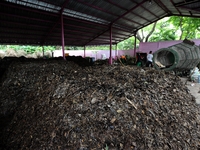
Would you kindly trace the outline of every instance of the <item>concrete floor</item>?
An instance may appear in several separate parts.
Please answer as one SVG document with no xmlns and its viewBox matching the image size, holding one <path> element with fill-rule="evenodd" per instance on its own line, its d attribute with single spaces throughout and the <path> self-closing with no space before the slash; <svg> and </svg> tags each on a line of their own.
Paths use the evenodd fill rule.
<svg viewBox="0 0 200 150">
<path fill-rule="evenodd" d="M 187 78 L 181 78 L 182 82 L 183 80 L 184 85 L 186 81 L 186 85 L 190 91 L 190 92 L 196 99 L 196 103 L 199 104 L 200 104 L 200 92 L 199 94 L 200 90 L 200 83 L 195 83 L 188 81 L 187 82 Z"/>
</svg>

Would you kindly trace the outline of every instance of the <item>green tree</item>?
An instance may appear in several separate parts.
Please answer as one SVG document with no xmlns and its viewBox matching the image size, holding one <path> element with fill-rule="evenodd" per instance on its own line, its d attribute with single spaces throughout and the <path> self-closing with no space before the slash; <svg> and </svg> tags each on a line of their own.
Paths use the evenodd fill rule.
<svg viewBox="0 0 200 150">
<path fill-rule="evenodd" d="M 174 40 L 175 40 L 179 37 L 174 33 L 176 32 L 176 28 L 167 21 L 169 19 L 165 18 L 167 19 L 161 20 L 157 23 L 156 28 L 155 27 L 153 34 L 152 32 L 150 39 L 149 37 L 149 42 L 163 41 Z"/>
<path fill-rule="evenodd" d="M 134 48 L 135 38 L 136 37 L 131 37 L 117 44 L 117 49 L 122 50 L 126 50 L 133 49 Z"/>
<path fill-rule="evenodd" d="M 170 24 L 170 22 L 168 22 L 169 18 L 166 18 L 162 19 L 149 25 L 144 28 L 143 28 L 138 31 L 136 36 L 139 41 L 142 42 L 152 42 L 161 41 L 172 40 L 176 40 L 177 36 L 176 37 L 175 30 L 176 30 L 173 25 Z"/>
<path fill-rule="evenodd" d="M 141 29 L 137 32 L 136 37 L 140 42 L 148 42 L 148 41 L 150 37 L 153 33 L 156 27 L 157 22 L 154 22 L 154 23 L 146 27 Z"/>
<path fill-rule="evenodd" d="M 169 22 L 174 25 L 174 26 L 176 30 L 176 34 L 179 35 L 179 40 L 182 40 L 186 38 L 189 39 L 195 39 L 200 38 L 200 20 L 199 18 L 185 17 L 176 16 L 172 16 L 171 18 L 170 16 Z"/>
</svg>

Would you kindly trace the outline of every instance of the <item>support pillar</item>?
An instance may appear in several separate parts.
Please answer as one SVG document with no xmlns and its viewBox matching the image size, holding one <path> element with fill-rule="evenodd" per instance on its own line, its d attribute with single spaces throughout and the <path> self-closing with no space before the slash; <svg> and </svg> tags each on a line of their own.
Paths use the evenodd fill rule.
<svg viewBox="0 0 200 150">
<path fill-rule="evenodd" d="M 65 54 L 64 45 L 65 47 L 64 38 L 64 30 L 63 19 L 63 15 L 61 13 L 61 30 L 62 34 L 61 32 L 62 36 L 62 51 L 64 61 L 66 58 L 65 59 Z"/>
<path fill-rule="evenodd" d="M 117 44 L 115 46 L 115 61 L 118 57 L 118 55 Z"/>
<path fill-rule="evenodd" d="M 86 46 L 84 46 L 84 59 L 86 56 Z"/>
<path fill-rule="evenodd" d="M 112 65 L 112 25 L 110 25 L 110 51 L 109 64 Z"/>
<path fill-rule="evenodd" d="M 43 58 L 44 59 L 45 58 L 44 55 L 44 46 L 42 46 Z"/>
<path fill-rule="evenodd" d="M 136 58 L 136 38 L 137 30 L 134 35 L 135 39 L 134 46 L 134 56 L 132 57 Z"/>
</svg>

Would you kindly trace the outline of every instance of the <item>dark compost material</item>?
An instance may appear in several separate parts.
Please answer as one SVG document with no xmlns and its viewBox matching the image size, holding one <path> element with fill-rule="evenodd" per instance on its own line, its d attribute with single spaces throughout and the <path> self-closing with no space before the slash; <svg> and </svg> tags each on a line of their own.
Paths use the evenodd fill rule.
<svg viewBox="0 0 200 150">
<path fill-rule="evenodd" d="M 147 68 L 146 70 L 139 68 L 127 66 L 104 66 L 80 67 L 74 63 L 58 60 L 53 60 L 49 61 L 42 61 L 18 62 L 10 64 L 2 82 L 0 88 L 0 109 L 1 123 L 0 139 L 1 143 L 0 148 L 12 150 L 21 149 L 37 150 L 44 149 L 55 150 L 59 149 L 76 150 L 83 150 L 122 149 L 127 150 L 131 149 L 136 150 L 152 150 L 187 149 L 194 150 L 199 148 L 200 141 L 199 124 L 199 107 L 195 102 L 194 98 L 178 77 L 168 73 Z"/>
</svg>

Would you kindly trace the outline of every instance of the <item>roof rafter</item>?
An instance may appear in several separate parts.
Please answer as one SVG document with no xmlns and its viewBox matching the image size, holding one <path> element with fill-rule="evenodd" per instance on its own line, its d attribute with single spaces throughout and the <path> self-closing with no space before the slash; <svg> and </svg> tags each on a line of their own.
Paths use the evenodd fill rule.
<svg viewBox="0 0 200 150">
<path fill-rule="evenodd" d="M 160 1 L 162 0 L 154 0 L 159 7 L 160 5 L 160 8 L 164 10 L 166 13 L 171 15 L 173 13 Z"/>
<path fill-rule="evenodd" d="M 177 11 L 178 11 L 181 16 L 182 14 L 178 8 L 176 7 L 175 7 Z M 176 4 L 172 1 L 174 0 L 170 0 L 173 5 L 174 5 Z"/>
<path fill-rule="evenodd" d="M 77 0 L 82 3 L 83 3 L 83 4 L 96 9 L 100 11 L 102 11 L 106 13 L 114 16 L 118 18 L 119 17 L 121 17 L 117 15 L 106 10 L 102 9 L 98 7 L 87 3 L 81 0 Z M 141 24 L 135 21 L 124 17 L 123 19 L 134 23 L 137 24 L 141 25 Z"/>
<path fill-rule="evenodd" d="M 48 23 L 53 23 L 55 22 L 51 21 L 35 18 L 30 18 L 19 15 L 13 14 L 4 13 L 0 12 L 0 15 L 8 16 L 16 18 L 20 18 L 23 19 L 36 21 Z"/>
<path fill-rule="evenodd" d="M 195 3 L 200 1 L 198 0 L 184 0 L 183 2 L 175 3 L 175 5 L 176 7 L 181 6 L 182 6 Z"/>
<path fill-rule="evenodd" d="M 141 9 L 142 8 L 146 11 L 150 13 L 152 15 L 157 18 L 160 18 L 158 16 L 153 13 L 148 9 L 144 7 L 141 5 Z M 135 0 L 131 0 L 132 2 L 138 4 Z"/>
<path fill-rule="evenodd" d="M 117 21 L 122 18 L 129 13 L 141 5 L 147 1 L 145 0 L 143 0 L 143 1 L 139 3 L 135 6 L 129 10 L 127 11 L 123 14 L 117 18 L 115 20 L 111 21 L 111 24 L 115 23 Z"/>
<path fill-rule="evenodd" d="M 147 0 L 143 0 L 143 1 L 132 8 L 124 13 L 124 14 L 120 16 L 111 22 L 110 26 L 113 26 L 111 25 L 118 20 L 123 17 L 130 12 L 145 2 Z M 86 45 L 92 41 L 93 40 L 106 32 L 110 30 L 110 27 L 109 28 L 98 35 L 89 41 L 88 42 L 87 44 L 86 42 Z"/>
<path fill-rule="evenodd" d="M 110 0 L 108 0 L 109 4 L 110 2 L 111 4 L 116 6 L 126 11 L 127 11 L 129 10 L 125 8 L 120 6 L 121 5 L 119 5 L 115 3 Z M 138 14 L 131 12 L 129 12 L 136 15 L 145 20 L 149 22 L 151 20 L 149 20 L 146 18 L 145 18 L 142 16 Z"/>
<path fill-rule="evenodd" d="M 151 0 L 153 4 L 149 5 L 149 0 L 119 0 L 118 3 L 113 0 L 88 1 L 86 0 L 61 0 L 57 1 L 49 0 L 2 0 L 0 3 L 0 43 L 21 44 L 28 43 L 26 44 L 47 45 L 61 45 L 62 34 L 61 31 L 61 16 L 63 19 L 64 31 L 64 35 L 66 38 L 65 45 L 69 45 L 80 46 L 98 44 L 110 44 L 109 40 L 110 35 L 109 29 L 112 24 L 112 43 L 117 43 L 132 36 L 140 29 L 148 25 L 165 17 L 174 16 L 196 17 L 200 18 L 200 0 Z"/>
<path fill-rule="evenodd" d="M 44 43 L 46 38 L 51 34 L 59 22 L 61 18 L 59 18 L 55 23 L 49 30 L 46 34 L 41 41 L 41 45 L 43 45 L 43 43 Z M 69 1 L 70 0 L 65 0 L 65 1 L 61 7 L 60 12 L 59 10 L 59 15 L 63 15 L 62 14 L 64 10 L 64 9 L 68 3 Z"/>
</svg>

